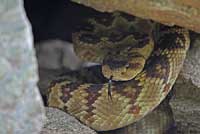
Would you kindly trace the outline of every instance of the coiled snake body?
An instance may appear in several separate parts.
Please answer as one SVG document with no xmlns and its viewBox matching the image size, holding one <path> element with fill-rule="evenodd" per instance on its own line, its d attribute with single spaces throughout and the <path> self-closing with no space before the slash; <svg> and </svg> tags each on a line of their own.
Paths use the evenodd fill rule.
<svg viewBox="0 0 200 134">
<path fill-rule="evenodd" d="M 93 84 L 95 83 L 83 83 L 66 81 L 62 81 L 55 83 L 49 88 L 48 105 L 52 107 L 56 107 L 69 113 L 79 119 L 80 121 L 94 129 L 100 131 L 112 130 L 126 126 L 139 120 L 159 105 L 169 92 L 173 85 L 179 73 L 184 61 L 190 42 L 188 30 L 182 28 L 161 26 L 159 30 L 160 36 L 155 44 L 150 34 L 142 34 L 137 32 L 133 32 L 129 29 L 133 29 L 132 24 L 123 26 L 124 22 L 125 24 L 127 19 L 114 17 L 111 26 L 107 26 L 106 24 L 102 25 L 92 22 L 97 28 L 89 32 L 81 32 L 74 35 L 74 42 L 76 51 L 81 51 L 77 54 L 83 59 L 90 59 L 90 61 L 96 61 L 103 64 L 102 71 L 105 77 L 109 78 L 112 74 L 114 81 L 111 86 L 111 95 L 108 94 L 109 87 L 109 83 Z M 89 37 L 97 39 L 94 41 L 89 39 L 91 38 Z M 98 29 L 100 26 L 103 30 Z M 110 32 L 111 30 L 115 32 Z"/>
</svg>

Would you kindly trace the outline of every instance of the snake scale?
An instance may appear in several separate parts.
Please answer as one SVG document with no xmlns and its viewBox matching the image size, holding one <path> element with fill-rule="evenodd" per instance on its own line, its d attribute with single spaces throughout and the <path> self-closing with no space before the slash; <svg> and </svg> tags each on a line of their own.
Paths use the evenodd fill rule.
<svg viewBox="0 0 200 134">
<path fill-rule="evenodd" d="M 137 31 L 131 18 L 114 16 L 99 22 L 91 21 L 93 27 L 86 28 L 86 30 L 73 34 L 73 41 L 75 46 L 75 50 L 81 59 L 98 62 L 102 64 L 102 73 L 107 78 L 113 77 L 113 81 L 111 85 L 107 82 L 101 83 L 83 83 L 65 80 L 56 82 L 49 87 L 48 106 L 55 107 L 63 110 L 74 116 L 88 126 L 98 131 L 103 131 L 112 130 L 123 127 L 138 121 L 158 106 L 167 95 L 171 89 L 182 67 L 190 42 L 189 33 L 185 28 L 160 26 L 158 32 L 160 33 L 157 42 L 152 38 L 152 34 Z"/>
</svg>

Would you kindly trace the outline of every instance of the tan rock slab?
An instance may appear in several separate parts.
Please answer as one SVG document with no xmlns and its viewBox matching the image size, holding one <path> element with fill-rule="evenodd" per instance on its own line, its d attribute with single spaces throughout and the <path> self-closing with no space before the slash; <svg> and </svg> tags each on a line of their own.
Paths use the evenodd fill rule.
<svg viewBox="0 0 200 134">
<path fill-rule="evenodd" d="M 151 19 L 158 22 L 168 25 L 178 25 L 184 27 L 185 27 L 196 32 L 200 33 L 200 1 L 198 0 L 71 0 L 73 1 L 83 5 L 91 7 L 99 11 L 106 12 L 110 12 L 118 10 L 121 11 L 143 18 L 147 19 Z"/>
</svg>

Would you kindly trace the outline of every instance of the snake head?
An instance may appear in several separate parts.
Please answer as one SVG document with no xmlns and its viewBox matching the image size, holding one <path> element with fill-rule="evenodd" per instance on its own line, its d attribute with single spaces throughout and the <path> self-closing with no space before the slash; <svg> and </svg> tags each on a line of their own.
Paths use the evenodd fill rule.
<svg viewBox="0 0 200 134">
<path fill-rule="evenodd" d="M 133 79 L 135 76 L 143 70 L 145 64 L 145 60 L 144 57 L 140 56 L 130 57 L 124 58 L 120 56 L 109 56 L 104 59 L 102 67 L 102 72 L 105 77 L 109 79 L 111 75 L 112 76 L 114 77 L 112 79 L 116 81 L 125 81 Z"/>
</svg>

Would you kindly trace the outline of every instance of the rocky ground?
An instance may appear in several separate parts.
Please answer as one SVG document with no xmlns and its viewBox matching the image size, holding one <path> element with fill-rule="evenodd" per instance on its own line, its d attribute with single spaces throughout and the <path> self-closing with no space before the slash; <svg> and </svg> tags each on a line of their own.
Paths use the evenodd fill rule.
<svg viewBox="0 0 200 134">
<path fill-rule="evenodd" d="M 41 132 L 41 134 L 96 134 L 96 132 L 87 127 L 83 125 L 73 117 L 57 109 L 50 108 L 46 108 L 46 114 L 47 118 L 45 122 L 45 126 Z"/>
</svg>

